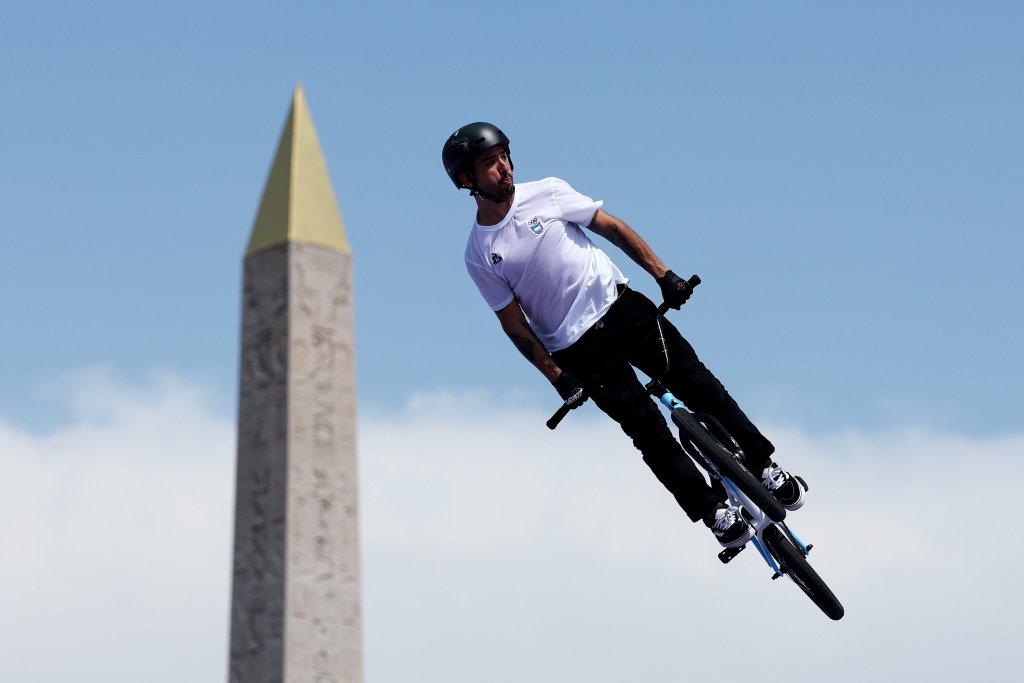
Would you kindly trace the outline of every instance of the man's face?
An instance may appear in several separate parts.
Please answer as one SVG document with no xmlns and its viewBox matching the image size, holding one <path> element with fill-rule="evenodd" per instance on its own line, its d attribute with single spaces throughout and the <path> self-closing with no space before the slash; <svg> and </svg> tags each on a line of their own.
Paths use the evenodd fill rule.
<svg viewBox="0 0 1024 683">
<path fill-rule="evenodd" d="M 489 149 L 474 161 L 473 167 L 476 184 L 486 193 L 504 199 L 510 198 L 514 192 L 512 169 L 509 157 L 503 146 L 498 145 Z"/>
</svg>

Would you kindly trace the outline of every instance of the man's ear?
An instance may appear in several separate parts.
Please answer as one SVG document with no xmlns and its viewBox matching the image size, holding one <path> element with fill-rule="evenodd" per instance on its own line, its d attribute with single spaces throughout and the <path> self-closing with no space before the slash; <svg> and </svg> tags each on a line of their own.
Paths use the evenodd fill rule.
<svg viewBox="0 0 1024 683">
<path fill-rule="evenodd" d="M 457 176 L 460 188 L 465 189 L 471 189 L 472 183 L 469 174 L 465 172 L 461 172 Z"/>
</svg>

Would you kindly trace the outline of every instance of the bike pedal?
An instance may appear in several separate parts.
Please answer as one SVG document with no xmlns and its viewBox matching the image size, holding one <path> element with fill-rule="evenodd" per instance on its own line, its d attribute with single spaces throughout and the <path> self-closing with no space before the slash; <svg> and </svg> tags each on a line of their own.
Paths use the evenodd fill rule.
<svg viewBox="0 0 1024 683">
<path fill-rule="evenodd" d="M 720 561 L 725 565 L 738 555 L 747 545 L 743 545 L 735 548 L 727 548 L 721 551 L 718 555 Z"/>
</svg>

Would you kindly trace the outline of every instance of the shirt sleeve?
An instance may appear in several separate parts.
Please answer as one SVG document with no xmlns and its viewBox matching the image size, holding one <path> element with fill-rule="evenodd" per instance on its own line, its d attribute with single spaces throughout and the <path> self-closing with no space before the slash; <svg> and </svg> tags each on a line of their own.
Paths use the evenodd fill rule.
<svg viewBox="0 0 1024 683">
<path fill-rule="evenodd" d="M 467 260 L 466 265 L 468 271 L 483 298 L 493 311 L 499 311 L 508 305 L 514 299 L 514 294 L 507 282 L 491 270 Z"/>
<path fill-rule="evenodd" d="M 594 215 L 603 205 L 603 201 L 596 201 L 576 191 L 566 182 L 557 178 L 551 178 L 551 188 L 554 201 L 561 213 L 564 220 L 574 223 L 582 227 L 588 226 Z"/>
</svg>

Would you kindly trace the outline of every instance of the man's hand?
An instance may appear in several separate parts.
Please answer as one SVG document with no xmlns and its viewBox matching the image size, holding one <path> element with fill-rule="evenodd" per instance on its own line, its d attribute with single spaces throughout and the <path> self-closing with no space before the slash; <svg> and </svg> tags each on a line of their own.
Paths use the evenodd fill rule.
<svg viewBox="0 0 1024 683">
<path fill-rule="evenodd" d="M 574 375 L 565 371 L 562 371 L 553 384 L 567 407 L 574 409 L 580 406 L 588 399 L 588 395 L 581 381 Z"/>
<path fill-rule="evenodd" d="M 656 279 L 659 285 L 665 302 L 670 308 L 678 310 L 688 300 L 692 293 L 692 288 L 687 281 L 682 279 L 670 270 L 668 270 L 663 277 Z"/>
</svg>

